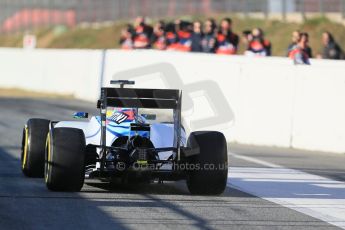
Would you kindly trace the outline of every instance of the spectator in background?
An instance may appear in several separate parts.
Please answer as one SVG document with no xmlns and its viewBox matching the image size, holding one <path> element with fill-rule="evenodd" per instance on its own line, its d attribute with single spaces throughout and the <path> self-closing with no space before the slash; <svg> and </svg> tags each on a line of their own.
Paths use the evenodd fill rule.
<svg viewBox="0 0 345 230">
<path fill-rule="evenodd" d="M 204 32 L 204 34 L 201 41 L 201 46 L 202 52 L 209 53 L 215 53 L 216 45 L 217 45 L 215 33 L 216 31 L 216 24 L 215 20 L 211 18 L 212 19 L 207 19 L 204 25 L 203 34 Z"/>
<path fill-rule="evenodd" d="M 155 49 L 161 50 L 165 50 L 167 45 L 166 43 L 165 28 L 165 22 L 161 20 L 157 22 L 153 29 L 153 33 L 151 39 L 151 47 Z"/>
<path fill-rule="evenodd" d="M 214 19 L 207 19 L 203 27 L 201 21 L 196 21 L 192 23 L 178 19 L 171 23 L 166 24 L 162 21 L 157 22 L 154 28 L 146 24 L 144 17 L 137 17 L 134 22 L 134 26 L 128 25 L 121 31 L 120 44 L 122 49 L 139 49 L 154 48 L 160 50 L 167 50 L 201 52 L 223 54 L 236 54 L 238 48 L 239 38 L 232 30 L 232 20 L 229 18 L 224 18 L 220 23 L 218 29 Z M 260 28 L 256 28 L 252 31 L 247 30 L 242 33 L 241 41 L 246 47 L 245 55 L 256 56 L 271 56 L 271 42 L 264 38 L 264 33 Z M 309 59 L 313 56 L 311 47 L 309 45 L 309 35 L 306 33 L 302 33 L 297 30 L 292 33 L 292 42 L 288 47 L 288 57 L 294 57 L 301 54 L 302 60 L 306 59 L 305 54 Z M 345 55 L 340 46 L 335 41 L 332 35 L 328 32 L 322 33 L 322 42 L 324 46 L 322 54 L 318 54 L 317 57 L 328 59 L 344 59 Z M 303 52 L 299 51 L 303 46 Z M 296 61 L 298 64 L 300 61 Z"/>
<path fill-rule="evenodd" d="M 191 38 L 191 43 L 192 41 L 191 47 L 191 51 L 194 52 L 201 52 L 202 50 L 201 42 L 203 37 L 202 29 L 202 25 L 201 21 L 194 21 L 193 26 L 193 30 Z"/>
<path fill-rule="evenodd" d="M 322 42 L 324 47 L 323 49 L 322 58 L 327 59 L 332 59 L 337 60 L 342 59 L 344 58 L 344 54 L 342 50 L 338 44 L 336 42 L 332 34 L 328 32 L 324 32 L 322 35 Z"/>
<path fill-rule="evenodd" d="M 178 36 L 178 41 L 179 45 L 177 46 L 177 50 L 180 51 L 186 52 L 191 51 L 192 41 L 192 31 L 193 27 L 192 23 L 185 21 L 180 21 L 180 23 L 178 27 L 177 26 L 178 30 L 177 34 Z"/>
<path fill-rule="evenodd" d="M 182 20 L 178 19 L 177 18 L 174 22 L 175 32 L 178 33 L 180 31 L 181 27 Z"/>
<path fill-rule="evenodd" d="M 145 49 L 150 48 L 151 44 L 150 40 L 151 40 L 152 35 L 153 31 L 152 27 L 146 24 L 145 22 L 145 18 L 143 17 L 138 17 L 135 19 L 134 28 L 133 42 L 135 50 L 136 49 Z"/>
<path fill-rule="evenodd" d="M 309 45 L 309 34 L 304 32 L 303 32 L 301 33 L 300 34 L 300 39 L 303 40 L 306 45 L 305 48 L 305 52 L 308 56 L 310 58 L 314 57 L 312 55 L 312 50 L 310 46 Z"/>
<path fill-rule="evenodd" d="M 238 35 L 232 32 L 232 20 L 229 18 L 224 18 L 221 22 L 219 30 L 216 38 L 217 44 L 216 53 L 219 54 L 223 54 L 232 55 L 237 53 L 238 43 L 239 43 L 239 39 Z"/>
<path fill-rule="evenodd" d="M 128 50 L 134 49 L 133 48 L 133 38 L 134 28 L 130 25 L 128 24 L 121 32 L 120 40 L 119 43 L 121 47 L 121 49 Z"/>
<path fill-rule="evenodd" d="M 177 50 L 178 48 L 178 37 L 176 31 L 176 27 L 174 23 L 168 23 L 165 27 L 165 31 L 166 47 L 167 45 L 166 50 Z"/>
<path fill-rule="evenodd" d="M 253 37 L 252 34 L 250 30 L 246 30 L 242 32 L 242 42 L 246 48 L 246 51 L 249 47 L 249 43 L 252 41 Z"/>
<path fill-rule="evenodd" d="M 300 39 L 300 35 L 301 35 L 300 31 L 296 30 L 297 31 L 293 31 L 292 34 L 292 43 L 288 46 L 287 55 L 288 57 L 289 55 L 289 53 L 293 50 L 294 50 L 295 47 Z"/>
<path fill-rule="evenodd" d="M 248 48 L 245 54 L 249 56 L 271 56 L 271 45 L 270 41 L 269 41 L 264 38 L 264 34 L 261 28 L 256 28 L 252 30 L 252 37 L 248 44 Z"/>
<path fill-rule="evenodd" d="M 294 64 L 301 64 L 310 65 L 308 52 L 307 54 L 306 50 L 307 46 L 307 41 L 306 39 L 302 39 L 302 37 L 301 36 L 294 48 L 290 51 L 289 56 L 294 62 Z"/>
</svg>

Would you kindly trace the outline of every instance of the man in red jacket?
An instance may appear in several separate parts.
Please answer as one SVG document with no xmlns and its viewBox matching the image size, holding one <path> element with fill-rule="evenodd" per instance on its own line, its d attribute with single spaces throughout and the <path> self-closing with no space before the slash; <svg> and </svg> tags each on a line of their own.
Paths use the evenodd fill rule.
<svg viewBox="0 0 345 230">
<path fill-rule="evenodd" d="M 248 56 L 260 56 L 262 57 L 267 56 L 271 56 L 271 45 L 270 41 L 264 38 L 264 34 L 262 30 L 259 28 L 254 28 L 252 32 L 252 37 L 248 44 L 248 47 L 246 52 L 244 53 Z"/>
<path fill-rule="evenodd" d="M 185 21 L 180 21 L 177 32 L 178 39 L 178 43 L 177 50 L 180 51 L 186 52 L 191 51 L 192 39 L 192 23 Z"/>
<path fill-rule="evenodd" d="M 145 18 L 143 17 L 137 17 L 134 24 L 133 47 L 134 46 L 135 49 L 143 49 L 150 48 L 151 43 L 150 41 L 153 31 L 152 27 L 146 24 L 145 22 Z"/>
</svg>

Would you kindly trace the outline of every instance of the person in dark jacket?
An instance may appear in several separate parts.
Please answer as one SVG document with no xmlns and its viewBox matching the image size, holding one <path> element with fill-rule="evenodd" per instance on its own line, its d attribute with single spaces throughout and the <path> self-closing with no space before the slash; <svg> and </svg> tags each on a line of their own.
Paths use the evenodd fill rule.
<svg viewBox="0 0 345 230">
<path fill-rule="evenodd" d="M 161 20 L 156 23 L 154 27 L 153 32 L 151 39 L 151 47 L 158 50 L 165 50 L 167 45 L 166 43 L 165 28 L 165 22 Z"/>
<path fill-rule="evenodd" d="M 344 58 L 344 54 L 341 48 L 336 42 L 332 34 L 328 32 L 324 32 L 322 35 L 322 42 L 324 46 L 322 56 L 322 58 L 327 59 L 332 59 L 337 60 L 342 59 Z"/>
<path fill-rule="evenodd" d="M 194 52 L 201 52 L 202 50 L 201 42 L 203 37 L 202 29 L 202 25 L 201 21 L 194 21 L 193 26 L 193 30 L 191 38 L 192 43 L 191 46 L 191 51 Z"/>
<path fill-rule="evenodd" d="M 239 40 L 239 36 L 236 34 L 232 32 L 232 20 L 229 18 L 224 18 L 221 22 L 219 30 L 216 38 L 217 40 L 217 44 L 216 53 L 219 54 L 223 54 L 232 55 L 237 53 L 238 46 Z"/>
<path fill-rule="evenodd" d="M 214 19 L 210 18 L 205 21 L 204 26 L 203 32 L 204 34 L 201 41 L 201 46 L 202 52 L 209 53 L 215 53 L 215 51 L 217 44 L 216 37 L 215 33 L 217 28 L 216 23 Z"/>
<path fill-rule="evenodd" d="M 192 40 L 192 35 L 193 25 L 191 22 L 187 21 L 180 21 L 180 23 L 177 31 L 178 41 L 177 51 L 187 52 L 191 51 Z"/>
<path fill-rule="evenodd" d="M 309 45 L 309 34 L 305 32 L 301 32 L 303 33 L 300 33 L 300 38 L 306 45 L 304 49 L 305 53 L 307 54 L 309 58 L 312 58 L 313 57 L 312 52 L 312 50 L 310 46 Z"/>
<path fill-rule="evenodd" d="M 179 45 L 178 40 L 179 42 L 176 30 L 176 25 L 173 23 L 167 23 L 165 27 L 165 34 L 166 46 L 166 50 L 171 51 L 175 51 L 177 50 Z"/>
</svg>

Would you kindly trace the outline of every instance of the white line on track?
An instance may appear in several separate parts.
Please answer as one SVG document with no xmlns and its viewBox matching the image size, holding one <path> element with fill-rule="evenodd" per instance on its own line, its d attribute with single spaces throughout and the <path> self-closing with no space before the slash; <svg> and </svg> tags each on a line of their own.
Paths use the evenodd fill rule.
<svg viewBox="0 0 345 230">
<path fill-rule="evenodd" d="M 238 154 L 230 154 L 230 156 L 268 167 L 266 168 L 240 167 L 230 167 L 228 177 L 228 186 L 242 191 L 291 209 L 295 210 L 304 214 L 318 219 L 341 228 L 345 229 L 345 182 L 338 181 L 292 169 L 285 168 L 282 166 L 274 164 L 251 157 L 236 155 Z"/>
</svg>

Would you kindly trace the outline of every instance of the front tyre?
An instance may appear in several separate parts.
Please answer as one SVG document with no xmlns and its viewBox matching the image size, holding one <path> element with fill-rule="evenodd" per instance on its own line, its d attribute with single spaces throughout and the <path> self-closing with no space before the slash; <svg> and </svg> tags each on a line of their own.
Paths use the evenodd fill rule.
<svg viewBox="0 0 345 230">
<path fill-rule="evenodd" d="M 44 177 L 44 170 L 45 148 L 45 142 L 46 136 L 49 130 L 49 126 L 50 120 L 40 119 L 35 118 L 33 119 L 29 119 L 23 130 L 22 140 L 21 163 L 22 172 L 29 177 Z"/>
<path fill-rule="evenodd" d="M 227 182 L 228 167 L 227 148 L 226 140 L 223 134 L 219 132 L 209 131 L 201 131 L 197 132 L 192 132 L 188 140 L 187 145 L 199 154 L 189 157 L 188 162 L 190 164 L 190 168 L 187 172 L 187 185 L 189 190 L 192 194 L 205 195 L 219 195 L 225 190 Z"/>
<path fill-rule="evenodd" d="M 81 129 L 71 128 L 54 128 L 49 133 L 47 137 L 46 146 L 45 176 L 45 181 L 48 189 L 54 191 L 80 191 L 84 183 L 85 171 L 85 154 L 86 150 L 85 137 L 83 132 Z"/>
</svg>

